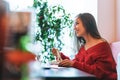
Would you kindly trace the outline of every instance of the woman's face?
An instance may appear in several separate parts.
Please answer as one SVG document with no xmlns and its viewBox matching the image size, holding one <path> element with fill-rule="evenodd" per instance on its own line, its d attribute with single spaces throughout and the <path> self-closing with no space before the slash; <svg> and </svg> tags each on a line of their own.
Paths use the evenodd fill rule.
<svg viewBox="0 0 120 80">
<path fill-rule="evenodd" d="M 77 37 L 83 37 L 86 33 L 86 31 L 82 23 L 81 19 L 77 18 L 75 21 L 74 29 L 76 33 Z"/>
</svg>

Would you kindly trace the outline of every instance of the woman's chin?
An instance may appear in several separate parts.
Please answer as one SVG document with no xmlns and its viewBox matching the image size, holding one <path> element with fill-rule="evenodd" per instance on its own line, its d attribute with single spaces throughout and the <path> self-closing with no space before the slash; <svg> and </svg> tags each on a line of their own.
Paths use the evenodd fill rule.
<svg viewBox="0 0 120 80">
<path fill-rule="evenodd" d="M 79 34 L 75 35 L 78 37 L 81 37 L 81 35 Z"/>
</svg>

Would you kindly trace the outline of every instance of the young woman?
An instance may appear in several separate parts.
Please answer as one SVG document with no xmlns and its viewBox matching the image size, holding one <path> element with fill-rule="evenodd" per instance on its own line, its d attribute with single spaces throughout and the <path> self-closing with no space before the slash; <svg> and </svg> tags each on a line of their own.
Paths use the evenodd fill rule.
<svg viewBox="0 0 120 80">
<path fill-rule="evenodd" d="M 82 70 L 91 74 L 94 74 L 98 79 L 99 80 L 117 80 L 116 64 L 113 58 L 112 54 L 111 49 L 108 42 L 101 37 L 97 29 L 96 21 L 95 20 L 93 16 L 89 13 L 85 13 L 81 14 L 78 14 L 75 21 L 74 29 L 78 38 L 81 44 L 82 42 L 84 43 L 79 50 L 78 54 L 77 54 L 73 60 L 70 60 L 69 57 L 66 56 L 62 53 L 60 53 L 60 55 L 62 59 L 62 60 L 59 64 L 59 66 L 66 67 L 72 67 L 76 68 L 80 70 Z M 58 57 L 57 55 L 57 51 L 54 47 L 52 50 L 52 53 L 57 57 Z"/>
</svg>

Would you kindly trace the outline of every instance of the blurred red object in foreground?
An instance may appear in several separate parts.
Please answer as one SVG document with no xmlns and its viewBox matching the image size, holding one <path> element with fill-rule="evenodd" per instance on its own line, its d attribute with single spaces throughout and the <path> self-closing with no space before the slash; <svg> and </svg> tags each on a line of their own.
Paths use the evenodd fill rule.
<svg viewBox="0 0 120 80">
<path fill-rule="evenodd" d="M 13 64 L 17 66 L 22 66 L 20 65 L 25 64 L 31 61 L 34 61 L 35 59 L 35 55 L 33 53 L 19 50 L 11 50 L 13 51 L 9 51 L 7 52 L 5 58 L 6 56 L 6 61 L 11 62 L 9 63 Z"/>
</svg>

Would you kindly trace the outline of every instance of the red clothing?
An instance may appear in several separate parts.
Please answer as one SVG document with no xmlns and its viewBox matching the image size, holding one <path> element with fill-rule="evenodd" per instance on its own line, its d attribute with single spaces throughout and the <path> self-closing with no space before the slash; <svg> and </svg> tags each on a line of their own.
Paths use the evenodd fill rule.
<svg viewBox="0 0 120 80">
<path fill-rule="evenodd" d="M 78 53 L 73 60 L 74 61 L 75 61 L 73 65 L 73 67 L 77 68 L 78 69 L 82 70 L 91 74 L 97 75 L 95 76 L 100 80 L 117 80 L 117 77 L 116 64 L 113 58 L 110 46 L 109 45 L 107 42 L 102 42 L 98 44 L 86 50 L 85 50 L 84 46 L 81 47 Z M 64 59 L 68 58 L 68 57 L 62 54 L 61 53 L 61 57 Z"/>
</svg>

